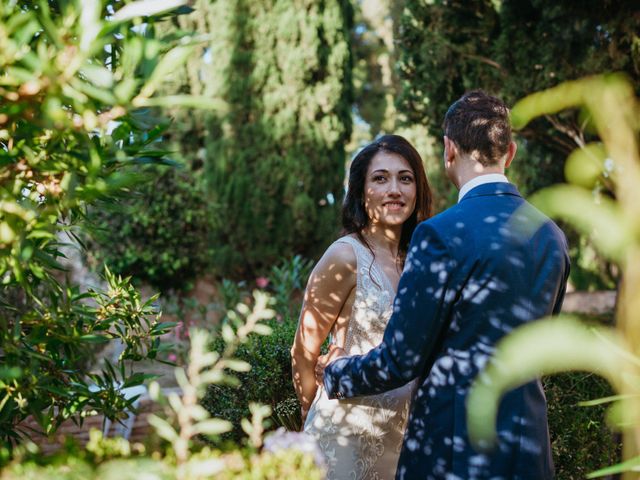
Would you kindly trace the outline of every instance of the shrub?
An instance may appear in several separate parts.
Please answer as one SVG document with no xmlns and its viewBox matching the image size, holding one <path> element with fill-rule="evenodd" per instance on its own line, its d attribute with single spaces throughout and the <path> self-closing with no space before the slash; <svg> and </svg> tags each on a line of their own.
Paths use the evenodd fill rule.
<svg viewBox="0 0 640 480">
<path fill-rule="evenodd" d="M 306 283 L 314 265 L 312 261 L 304 258 L 300 255 L 296 255 L 290 259 L 272 267 L 270 276 L 271 278 L 269 286 L 274 295 L 275 304 L 274 308 L 285 317 L 293 319 L 298 315 L 301 305 L 301 299 L 300 297 L 306 286 Z"/>
<path fill-rule="evenodd" d="M 96 232 L 90 251 L 92 264 L 108 263 L 115 272 L 145 281 L 161 291 L 184 289 L 195 276 L 210 266 L 210 234 L 214 220 L 213 208 L 202 185 L 192 173 L 170 168 L 142 184 L 116 203 L 98 205 L 92 209 L 89 218 L 95 225 Z"/>
<path fill-rule="evenodd" d="M 605 466 L 613 464 L 619 460 L 621 451 L 619 440 L 606 424 L 605 419 L 606 405 L 598 405 L 590 407 L 580 406 L 578 403 L 612 395 L 612 390 L 605 380 L 590 373 L 580 372 L 570 372 L 543 378 L 543 382 L 548 403 L 548 414 L 552 448 L 557 480 L 567 480 L 586 478 L 587 474 Z"/>
<path fill-rule="evenodd" d="M 284 426 L 291 430 L 297 430 L 301 427 L 300 407 L 295 394 L 292 381 L 290 351 L 297 325 L 295 321 L 288 319 L 280 321 L 274 319 L 264 323 L 273 330 L 269 337 L 250 337 L 247 342 L 239 347 L 236 353 L 237 358 L 251 364 L 251 371 L 236 375 L 241 383 L 236 387 L 221 385 L 211 385 L 202 401 L 202 406 L 214 416 L 224 418 L 232 422 L 234 427 L 228 438 L 238 441 L 242 436 L 241 419 L 249 416 L 249 403 L 256 402 L 268 405 L 274 410 L 269 427 Z M 223 346 L 223 340 L 218 338 L 214 341 L 213 350 L 220 351 Z"/>
<path fill-rule="evenodd" d="M 126 4 L 96 0 L 84 3 L 78 0 L 61 2 L 0 2 L 0 29 L 3 47 L 0 52 L 2 79 L 0 110 L 0 291 L 0 443 L 15 445 L 28 433 L 19 423 L 31 414 L 45 433 L 52 433 L 66 418 L 81 421 L 87 409 L 94 409 L 117 420 L 131 403 L 122 396 L 121 388 L 143 382 L 145 376 L 132 372 L 131 360 L 156 357 L 160 337 L 171 325 L 159 323 L 154 298 L 144 301 L 128 280 L 106 272 L 107 290 L 83 292 L 68 283 L 58 262 L 66 234 L 73 236 L 87 231 L 86 208 L 99 199 L 107 200 L 138 182 L 131 166 L 163 161 L 163 153 L 152 150 L 150 143 L 161 134 L 165 126 L 140 108 L 165 104 L 180 105 L 191 103 L 208 106 L 207 100 L 185 96 L 169 99 L 154 95 L 159 84 L 194 48 L 178 42 L 178 37 L 155 38 L 151 28 L 144 32 L 133 27 L 143 15 L 147 26 L 176 11 L 175 5 L 167 10 L 165 2 Z M 90 373 L 87 367 L 94 346 L 112 341 L 122 342 L 126 347 L 114 366 L 107 362 L 102 372 Z"/>
<path fill-rule="evenodd" d="M 228 421 L 218 418 L 210 418 L 198 403 L 208 383 L 228 382 L 234 378 L 229 372 L 246 371 L 246 364 L 234 357 L 237 347 L 245 342 L 251 333 L 268 334 L 268 330 L 262 322 L 275 314 L 268 306 L 271 299 L 262 292 L 255 292 L 253 310 L 244 303 L 228 314 L 235 326 L 223 330 L 225 339 L 221 354 L 208 352 L 209 334 L 203 330 L 191 330 L 192 343 L 187 368 L 176 368 L 176 378 L 182 389 L 182 396 L 172 393 L 166 398 L 155 381 L 149 387 L 151 398 L 164 407 L 164 416 L 149 415 L 149 420 L 164 443 L 150 457 L 140 444 L 132 445 L 124 438 L 104 439 L 98 430 L 90 432 L 90 440 L 84 450 L 68 443 L 62 453 L 43 459 L 31 445 L 16 450 L 14 460 L 0 475 L 1 480 L 50 478 L 68 480 L 95 478 L 102 480 L 125 480 L 145 477 L 170 480 L 196 480 L 200 479 L 235 480 L 262 480 L 284 478 L 294 478 L 304 480 L 319 480 L 324 477 L 320 464 L 320 453 L 313 439 L 302 434 L 278 432 L 263 441 L 263 418 L 270 413 L 269 407 L 250 404 L 251 420 L 243 419 L 243 428 L 249 437 L 249 445 L 243 448 L 233 447 L 224 451 L 203 445 L 199 438 L 205 437 L 215 442 L 219 434 L 232 427 Z"/>
</svg>

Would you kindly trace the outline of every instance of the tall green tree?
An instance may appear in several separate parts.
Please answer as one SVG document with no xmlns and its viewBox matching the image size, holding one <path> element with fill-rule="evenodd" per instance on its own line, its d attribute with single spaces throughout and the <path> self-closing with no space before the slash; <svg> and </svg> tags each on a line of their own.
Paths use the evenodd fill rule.
<svg viewBox="0 0 640 480">
<path fill-rule="evenodd" d="M 207 122 L 209 136 L 205 142 L 207 178 L 222 221 L 215 240 L 216 262 L 232 273 L 254 272 L 294 253 L 314 255 L 335 237 L 339 223 L 338 213 L 343 194 L 345 143 L 349 138 L 351 127 L 351 60 L 349 40 L 352 13 L 350 3 L 344 0 L 329 0 L 310 2 L 295 0 L 226 0 L 215 2 L 208 18 L 213 37 L 210 46 L 214 68 L 209 82 L 220 86 L 222 96 L 229 104 L 229 113 L 224 119 Z"/>
<path fill-rule="evenodd" d="M 155 25 L 155 30 L 169 36 L 191 31 L 205 40 L 186 60 L 185 65 L 169 73 L 164 91 L 172 95 L 191 94 L 207 98 L 224 108 L 224 115 L 183 111 L 169 107 L 165 110 L 174 120 L 165 137 L 184 165 L 187 178 L 201 194 L 202 209 L 193 202 L 168 208 L 173 201 L 166 202 L 165 250 L 158 242 L 144 235 L 129 238 L 133 254 L 129 266 L 146 268 L 154 261 L 158 265 L 186 265 L 178 279 L 169 271 L 154 276 L 168 279 L 172 287 L 180 287 L 191 273 L 207 269 L 219 275 L 253 276 L 286 257 L 299 254 L 313 258 L 337 235 L 346 159 L 345 146 L 351 135 L 352 86 L 350 37 L 352 22 L 351 4 L 346 0 L 303 1 L 297 0 L 200 0 L 194 3 L 194 13 L 173 19 L 173 26 Z M 189 209 L 188 218 L 200 218 L 204 211 L 210 218 L 207 235 L 207 248 L 198 249 L 208 259 L 195 261 L 196 255 L 184 255 L 182 225 L 190 222 L 179 220 L 172 233 L 170 220 L 176 214 L 183 218 L 182 209 Z M 145 232 L 148 218 L 161 218 L 163 207 L 152 210 L 144 206 L 163 192 L 142 196 L 134 207 L 138 212 L 115 223 L 135 223 L 129 230 Z M 107 240 L 101 243 L 106 250 L 112 242 Z M 188 232 L 189 246 L 193 236 Z"/>
<path fill-rule="evenodd" d="M 627 73 L 638 89 L 640 85 L 640 15 L 634 1 L 592 0 L 582 3 L 541 0 L 502 0 L 444 1 L 407 0 L 399 41 L 404 45 L 400 66 L 403 88 L 399 103 L 411 122 L 425 124 L 435 137 L 441 136 L 441 121 L 450 103 L 469 89 L 481 88 L 498 95 L 510 104 L 530 92 L 555 85 L 563 81 L 601 72 L 620 71 Z M 575 147 L 585 145 L 589 124 L 575 112 L 563 112 L 538 119 L 520 133 L 521 146 L 528 154 L 513 166 L 525 191 L 531 191 L 562 180 L 562 161 Z"/>
<path fill-rule="evenodd" d="M 297 253 L 313 256 L 336 234 L 339 223 L 338 206 L 342 198 L 346 142 L 351 133 L 351 57 L 349 41 L 352 14 L 349 2 L 342 0 L 316 2 L 224 0 L 215 2 L 201 1 L 199 14 L 182 17 L 178 26 L 210 35 L 210 40 L 200 54 L 190 60 L 174 81 L 174 89 L 186 89 L 224 102 L 227 115 L 213 118 L 209 115 L 176 117 L 174 141 L 198 177 L 203 171 L 210 202 L 214 205 L 215 225 L 212 229 L 213 268 L 220 274 L 251 275 L 287 256 Z"/>
</svg>

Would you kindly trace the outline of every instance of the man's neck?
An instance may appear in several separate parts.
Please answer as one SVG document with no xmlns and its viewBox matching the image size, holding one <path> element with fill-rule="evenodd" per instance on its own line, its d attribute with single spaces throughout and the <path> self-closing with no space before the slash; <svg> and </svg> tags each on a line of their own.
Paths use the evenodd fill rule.
<svg viewBox="0 0 640 480">
<path fill-rule="evenodd" d="M 470 191 L 476 187 L 486 183 L 505 182 L 509 181 L 503 173 L 487 173 L 482 175 L 478 175 L 468 181 L 463 185 L 461 187 L 459 191 L 458 200 L 459 201 Z"/>
<path fill-rule="evenodd" d="M 454 184 L 459 190 L 467 183 L 475 178 L 490 174 L 497 174 L 504 175 L 505 169 L 500 166 L 490 166 L 486 167 L 476 162 L 467 168 L 463 168 L 456 172 L 456 176 L 454 179 Z"/>
</svg>

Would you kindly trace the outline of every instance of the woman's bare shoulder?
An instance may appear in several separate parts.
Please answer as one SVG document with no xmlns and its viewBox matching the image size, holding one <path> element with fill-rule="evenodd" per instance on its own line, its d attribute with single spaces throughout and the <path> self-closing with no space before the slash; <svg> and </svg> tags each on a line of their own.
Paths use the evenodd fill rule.
<svg viewBox="0 0 640 480">
<path fill-rule="evenodd" d="M 357 258 L 353 248 L 349 243 L 337 241 L 330 245 L 316 265 L 311 277 L 320 278 L 327 278 L 334 282 L 342 284 L 355 284 L 357 267 Z"/>
<path fill-rule="evenodd" d="M 331 268 L 346 269 L 355 272 L 357 267 L 357 258 L 353 246 L 346 242 L 337 241 L 330 245 L 318 263 L 322 263 Z"/>
</svg>

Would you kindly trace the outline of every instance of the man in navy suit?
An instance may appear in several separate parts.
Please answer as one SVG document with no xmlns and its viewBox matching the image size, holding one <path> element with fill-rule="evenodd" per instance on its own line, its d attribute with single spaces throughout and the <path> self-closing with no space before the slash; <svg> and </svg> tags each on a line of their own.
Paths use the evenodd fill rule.
<svg viewBox="0 0 640 480">
<path fill-rule="evenodd" d="M 466 400 L 470 385 L 488 361 L 498 341 L 516 327 L 560 311 L 569 270 L 566 238 L 557 226 L 526 202 L 503 174 L 516 152 L 516 145 L 512 140 L 508 108 L 498 99 L 477 90 L 460 97 L 449 109 L 444 120 L 444 164 L 447 175 L 459 190 L 458 204 L 421 223 L 414 232 L 389 323 L 382 343 L 364 356 L 340 357 L 336 350 L 320 360 L 316 371 L 321 379 L 324 366 L 324 386 L 330 398 L 345 398 L 379 393 L 399 387 L 415 378 L 419 378 L 397 469 L 396 479 L 523 479 L 540 480 L 553 478 L 545 396 L 539 381 L 530 382 L 508 393 L 501 402 L 497 420 L 498 444 L 492 452 L 482 453 L 474 450 L 469 441 L 466 422 Z"/>
</svg>

